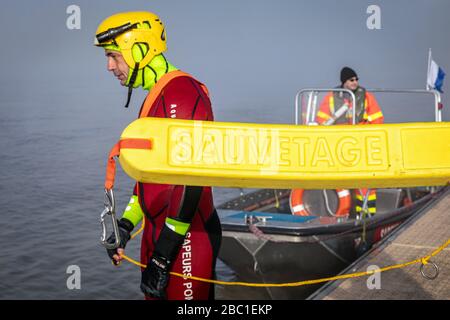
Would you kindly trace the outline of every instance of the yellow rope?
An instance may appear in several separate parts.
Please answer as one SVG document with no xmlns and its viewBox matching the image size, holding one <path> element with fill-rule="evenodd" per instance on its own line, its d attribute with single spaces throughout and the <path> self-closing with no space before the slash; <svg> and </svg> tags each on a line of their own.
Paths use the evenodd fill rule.
<svg viewBox="0 0 450 320">
<path fill-rule="evenodd" d="M 137 230 L 132 236 L 131 234 L 131 239 L 134 239 L 138 234 L 142 232 L 145 226 L 145 219 L 143 216 L 141 226 L 139 230 Z"/>
<path fill-rule="evenodd" d="M 146 268 L 146 265 L 142 264 L 135 260 L 129 257 L 124 254 L 119 255 L 124 259 L 131 263 L 136 265 L 142 268 Z"/>
<path fill-rule="evenodd" d="M 170 274 L 187 279 L 197 280 L 199 281 L 223 285 L 228 285 L 254 287 L 290 287 L 307 285 L 343 279 L 360 277 L 373 274 L 379 272 L 384 272 L 390 270 L 402 268 L 418 263 L 427 264 L 429 260 L 450 245 L 450 237 L 445 243 L 430 254 L 430 255 L 405 263 L 389 266 L 376 270 L 361 272 L 336 276 L 332 277 L 313 280 L 309 280 L 289 283 L 258 283 L 236 282 L 229 282 L 209 279 L 193 276 L 189 276 L 174 272 L 170 272 Z M 147 266 L 122 254 L 121 257 L 126 260 L 140 267 L 144 268 Z"/>
</svg>

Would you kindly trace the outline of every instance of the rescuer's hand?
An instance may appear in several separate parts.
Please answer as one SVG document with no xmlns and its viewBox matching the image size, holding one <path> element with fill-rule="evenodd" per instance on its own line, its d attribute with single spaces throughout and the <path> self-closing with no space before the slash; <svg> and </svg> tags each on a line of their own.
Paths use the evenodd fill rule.
<svg viewBox="0 0 450 320">
<path fill-rule="evenodd" d="M 122 259 L 121 255 L 123 254 L 125 246 L 131 237 L 131 232 L 134 227 L 132 223 L 127 219 L 123 218 L 117 221 L 120 239 L 120 243 L 118 249 L 107 249 L 108 256 L 110 257 L 112 261 L 115 265 L 119 264 Z M 108 243 L 114 243 L 116 239 L 113 232 L 107 240 Z"/>
<path fill-rule="evenodd" d="M 141 283 L 140 287 L 143 293 L 148 296 L 160 299 L 166 299 L 166 295 L 165 288 L 167 287 L 169 279 L 170 263 L 166 258 L 154 254 L 149 261 L 146 268 L 142 273 Z"/>
</svg>

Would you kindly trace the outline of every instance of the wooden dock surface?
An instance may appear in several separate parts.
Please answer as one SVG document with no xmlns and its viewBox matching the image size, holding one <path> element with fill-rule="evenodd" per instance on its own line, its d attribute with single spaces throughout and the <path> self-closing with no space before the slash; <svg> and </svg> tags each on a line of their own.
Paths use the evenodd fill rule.
<svg viewBox="0 0 450 320">
<path fill-rule="evenodd" d="M 439 267 L 439 274 L 436 279 L 430 280 L 423 277 L 420 271 L 420 263 L 397 269 L 379 273 L 379 280 L 370 276 L 335 281 L 328 284 L 308 299 L 341 300 L 450 300 L 450 245 L 430 260 Z M 381 268 L 392 265 L 405 263 L 428 255 L 446 242 L 450 237 L 450 189 L 442 197 L 429 208 L 404 225 L 377 248 L 353 264 L 345 273 L 349 273 L 367 271 L 369 266 L 377 266 Z M 432 275 L 435 270 L 432 264 L 428 263 L 424 268 L 424 272 Z"/>
</svg>

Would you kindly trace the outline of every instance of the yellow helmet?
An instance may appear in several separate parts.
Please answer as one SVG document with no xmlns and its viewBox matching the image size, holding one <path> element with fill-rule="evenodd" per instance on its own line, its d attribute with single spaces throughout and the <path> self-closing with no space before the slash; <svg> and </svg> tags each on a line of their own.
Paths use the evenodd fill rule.
<svg viewBox="0 0 450 320">
<path fill-rule="evenodd" d="M 157 55 L 165 51 L 167 47 L 166 42 L 165 28 L 162 22 L 156 14 L 149 12 L 125 12 L 113 15 L 101 22 L 96 31 L 95 45 L 108 49 L 120 51 L 123 56 L 125 61 L 130 68 L 135 68 L 142 69 Z M 133 54 L 133 47 L 140 44 L 145 45 L 148 50 L 144 57 L 139 61 L 135 61 Z"/>
</svg>

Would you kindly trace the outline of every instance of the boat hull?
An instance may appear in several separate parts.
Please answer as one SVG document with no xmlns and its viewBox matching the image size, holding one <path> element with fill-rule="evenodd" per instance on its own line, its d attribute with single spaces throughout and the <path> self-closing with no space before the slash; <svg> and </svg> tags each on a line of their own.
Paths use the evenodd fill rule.
<svg viewBox="0 0 450 320">
<path fill-rule="evenodd" d="M 289 217 L 285 214 L 253 212 L 232 213 L 228 211 L 218 211 L 222 221 L 223 237 L 219 258 L 236 273 L 236 281 L 242 281 L 252 283 L 290 283 L 331 277 L 339 273 L 380 240 L 388 235 L 406 220 L 412 216 L 433 199 L 431 194 L 414 201 L 411 205 L 390 211 L 371 218 L 357 221 L 351 220 L 337 223 L 333 218 L 320 217 L 314 220 L 301 222 L 298 217 Z M 305 299 L 325 283 L 301 286 L 265 287 L 260 288 L 248 287 L 219 286 L 218 290 L 223 298 L 238 299 Z M 257 219 L 250 223 L 248 219 Z M 276 222 L 277 217 L 282 220 Z"/>
</svg>

